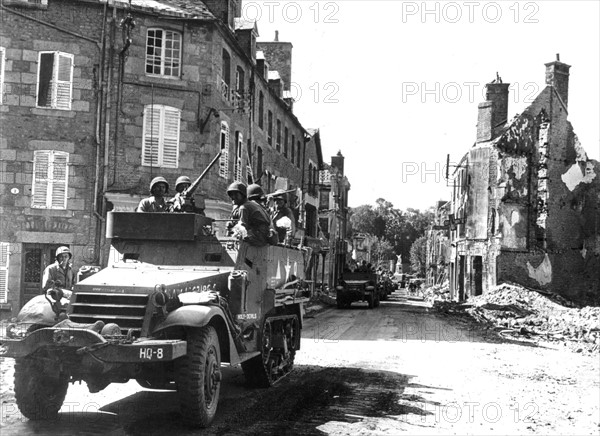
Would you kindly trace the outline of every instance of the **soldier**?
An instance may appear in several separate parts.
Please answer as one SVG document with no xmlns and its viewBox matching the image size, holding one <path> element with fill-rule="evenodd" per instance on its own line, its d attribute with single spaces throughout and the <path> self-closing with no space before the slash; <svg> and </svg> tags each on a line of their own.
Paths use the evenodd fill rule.
<svg viewBox="0 0 600 436">
<path fill-rule="evenodd" d="M 168 192 L 169 187 L 168 183 L 164 178 L 159 176 L 153 179 L 150 184 L 150 190 L 151 196 L 141 200 L 136 210 L 138 212 L 170 212 L 172 204 L 166 201 L 165 197 Z"/>
<path fill-rule="evenodd" d="M 169 201 L 172 205 L 172 210 L 175 212 L 193 212 L 201 215 L 205 215 L 203 209 L 196 207 L 193 195 L 188 195 L 187 191 L 192 183 L 190 178 L 186 176 L 180 176 L 176 181 L 175 188 L 177 192 L 173 198 Z"/>
<path fill-rule="evenodd" d="M 257 184 L 250 184 L 247 189 L 247 196 L 248 200 L 254 201 L 259 204 L 264 208 L 267 209 L 266 201 L 267 199 L 261 186 Z"/>
<path fill-rule="evenodd" d="M 73 271 L 71 262 L 72 254 L 68 247 L 62 246 L 56 250 L 55 257 L 56 261 L 44 269 L 42 284 L 42 289 L 44 292 L 55 286 L 64 289 L 71 290 L 73 285 L 75 282 L 75 275 Z"/>
<path fill-rule="evenodd" d="M 251 245 L 258 246 L 263 246 L 268 244 L 269 231 L 270 227 L 270 219 L 268 214 L 265 209 L 256 202 L 247 200 L 247 189 L 246 185 L 240 182 L 234 182 L 228 187 L 227 194 L 232 200 L 234 207 L 232 211 L 232 220 L 239 220 L 239 225 L 245 229 L 246 235 L 242 238 Z"/>
<path fill-rule="evenodd" d="M 271 196 L 274 201 L 274 206 L 271 211 L 271 218 L 279 237 L 279 242 L 287 244 L 291 243 L 291 241 L 295 234 L 295 218 L 292 211 L 287 205 L 287 196 L 285 191 L 281 189 L 277 189 Z"/>
</svg>

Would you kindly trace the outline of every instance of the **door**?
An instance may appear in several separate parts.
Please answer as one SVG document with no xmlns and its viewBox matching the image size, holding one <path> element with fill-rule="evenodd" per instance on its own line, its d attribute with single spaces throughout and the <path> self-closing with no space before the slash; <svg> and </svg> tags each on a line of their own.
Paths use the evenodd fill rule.
<svg viewBox="0 0 600 436">
<path fill-rule="evenodd" d="M 22 263 L 23 264 L 21 294 L 20 303 L 21 307 L 32 298 L 42 293 L 42 281 L 44 269 L 50 264 L 54 262 L 56 249 L 63 245 L 59 244 L 23 244 L 23 254 Z"/>
<path fill-rule="evenodd" d="M 475 296 L 483 294 L 483 271 L 482 256 L 473 256 L 473 272 L 474 276 Z"/>
</svg>

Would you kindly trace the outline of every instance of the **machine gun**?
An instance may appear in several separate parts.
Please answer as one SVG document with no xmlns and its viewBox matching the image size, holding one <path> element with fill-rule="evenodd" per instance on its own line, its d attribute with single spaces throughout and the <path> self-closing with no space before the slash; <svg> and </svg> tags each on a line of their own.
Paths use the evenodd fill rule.
<svg viewBox="0 0 600 436">
<path fill-rule="evenodd" d="M 219 159 L 222 153 L 223 152 L 219 152 L 202 173 L 190 186 L 180 193 L 176 194 L 172 201 L 173 202 L 172 209 L 173 212 L 195 212 L 196 210 L 194 203 L 193 198 L 194 193 L 199 186 L 201 182 L 208 172 L 216 163 Z"/>
</svg>

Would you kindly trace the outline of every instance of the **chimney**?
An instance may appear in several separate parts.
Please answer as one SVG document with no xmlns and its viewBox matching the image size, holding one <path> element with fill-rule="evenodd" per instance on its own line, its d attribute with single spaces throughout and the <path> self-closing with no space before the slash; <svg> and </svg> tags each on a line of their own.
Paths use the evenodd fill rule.
<svg viewBox="0 0 600 436">
<path fill-rule="evenodd" d="M 553 86 L 566 106 L 568 107 L 568 94 L 569 72 L 571 66 L 560 62 L 560 57 L 558 53 L 556 56 L 556 61 L 550 63 L 546 63 L 545 81 L 547 85 Z"/>
<path fill-rule="evenodd" d="M 279 36 L 278 31 L 276 31 L 275 37 L 275 41 L 269 42 L 257 42 L 257 49 L 263 51 L 266 60 L 271 70 L 278 71 L 283 82 L 283 90 L 290 90 L 291 86 L 292 68 L 292 44 L 288 42 L 278 42 Z"/>
<path fill-rule="evenodd" d="M 493 101 L 486 101 L 478 104 L 478 110 L 477 133 L 477 143 L 484 142 L 488 141 L 492 139 L 492 133 Z"/>
<path fill-rule="evenodd" d="M 331 159 L 331 166 L 336 169 L 337 169 L 339 173 L 343 175 L 344 173 L 344 162 L 345 158 L 341 153 L 341 149 L 337 154 L 336 156 L 332 156 Z"/>
<path fill-rule="evenodd" d="M 502 82 L 499 76 L 497 76 L 497 80 L 486 85 L 486 101 L 492 102 L 492 113 L 491 124 L 492 130 L 501 125 L 505 124 L 507 120 L 509 89 L 510 84 Z"/>
</svg>

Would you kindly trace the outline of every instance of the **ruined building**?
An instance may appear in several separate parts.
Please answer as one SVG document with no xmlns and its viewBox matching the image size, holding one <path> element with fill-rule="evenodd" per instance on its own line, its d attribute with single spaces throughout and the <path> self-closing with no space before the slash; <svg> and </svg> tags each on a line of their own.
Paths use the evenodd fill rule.
<svg viewBox="0 0 600 436">
<path fill-rule="evenodd" d="M 498 80 L 486 85 L 486 102 L 478 104 L 477 140 L 472 148 L 464 155 L 454 173 L 453 183 L 452 212 L 447 223 L 451 245 L 449 273 L 451 291 L 454 298 L 460 300 L 483 293 L 500 282 L 514 282 L 532 288 L 551 291 L 582 303 L 600 304 L 600 163 L 588 158 L 568 118 L 568 90 L 570 66 L 561 62 L 557 56 L 557 60 L 546 64 L 545 78 L 546 86 L 529 106 L 520 114 L 508 121 L 507 116 L 509 84 Z"/>
</svg>

